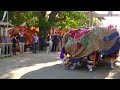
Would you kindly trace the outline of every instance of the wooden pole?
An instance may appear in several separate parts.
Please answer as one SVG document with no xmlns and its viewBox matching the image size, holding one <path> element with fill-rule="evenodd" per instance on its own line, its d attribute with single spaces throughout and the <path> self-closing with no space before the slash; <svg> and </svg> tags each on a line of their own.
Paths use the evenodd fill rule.
<svg viewBox="0 0 120 90">
<path fill-rule="evenodd" d="M 8 10 L 7 12 L 7 29 L 8 27 Z"/>
<path fill-rule="evenodd" d="M 8 10 L 7 12 L 7 28 L 8 30 Z M 6 29 L 6 33 L 7 35 L 5 36 L 8 36 L 8 32 Z"/>
<path fill-rule="evenodd" d="M 89 11 L 90 20 L 89 23 L 89 27 L 92 27 L 93 25 L 93 11 Z"/>
</svg>

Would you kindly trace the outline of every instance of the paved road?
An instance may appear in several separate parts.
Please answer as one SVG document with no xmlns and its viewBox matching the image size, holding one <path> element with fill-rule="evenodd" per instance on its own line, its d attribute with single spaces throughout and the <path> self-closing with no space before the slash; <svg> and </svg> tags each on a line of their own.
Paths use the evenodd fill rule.
<svg viewBox="0 0 120 90">
<path fill-rule="evenodd" d="M 119 64 L 118 62 L 118 66 L 114 67 L 116 68 L 112 70 L 108 67 L 110 66 L 100 66 L 96 68 L 93 72 L 88 72 L 88 70 L 84 67 L 80 69 L 74 70 L 65 70 L 59 59 L 59 53 L 50 53 L 46 54 L 45 52 L 41 52 L 36 54 L 30 53 L 28 53 L 20 54 L 16 56 L 3 59 L 0 59 L 0 79 L 103 79 L 107 78 L 116 79 L 120 78 L 120 69 Z"/>
</svg>

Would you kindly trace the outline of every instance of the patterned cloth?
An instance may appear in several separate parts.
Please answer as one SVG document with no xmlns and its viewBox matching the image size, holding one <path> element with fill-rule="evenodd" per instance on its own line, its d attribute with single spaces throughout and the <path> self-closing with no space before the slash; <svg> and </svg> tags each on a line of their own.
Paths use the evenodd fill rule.
<svg viewBox="0 0 120 90">
<path fill-rule="evenodd" d="M 82 29 L 76 30 L 69 30 L 63 38 L 62 45 L 62 47 L 64 47 L 66 52 L 74 57 L 71 58 L 77 58 L 84 57 L 94 52 L 94 51 L 98 51 L 107 50 L 112 47 L 117 39 L 118 38 L 115 38 L 110 41 L 107 41 L 109 42 L 103 40 L 105 36 L 107 36 L 115 32 L 117 32 L 117 30 L 115 29 L 109 29 L 98 27 L 94 27 L 96 28 L 92 28 L 91 31 L 89 28 L 85 30 L 80 30 Z"/>
</svg>

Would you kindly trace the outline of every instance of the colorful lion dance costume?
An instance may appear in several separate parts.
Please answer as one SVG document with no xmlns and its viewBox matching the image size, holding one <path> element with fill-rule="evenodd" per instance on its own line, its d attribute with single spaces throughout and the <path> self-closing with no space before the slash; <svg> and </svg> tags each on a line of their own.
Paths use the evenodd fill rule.
<svg viewBox="0 0 120 90">
<path fill-rule="evenodd" d="M 98 52 L 100 53 L 98 54 L 105 55 L 109 55 L 119 50 L 120 46 L 120 39 L 118 31 L 115 29 L 109 29 L 101 27 L 96 27 L 92 28 L 86 28 L 74 29 L 70 30 L 64 35 L 62 43 L 62 48 L 60 56 L 60 58 L 64 60 L 64 62 L 67 58 L 64 57 L 69 57 L 69 60 L 74 60 L 74 61 L 81 58 L 85 57 L 97 51 Z"/>
</svg>

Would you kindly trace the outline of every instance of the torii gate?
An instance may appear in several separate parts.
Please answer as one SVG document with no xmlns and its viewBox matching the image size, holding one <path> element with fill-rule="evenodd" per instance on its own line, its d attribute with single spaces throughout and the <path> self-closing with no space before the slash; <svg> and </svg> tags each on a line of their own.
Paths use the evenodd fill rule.
<svg viewBox="0 0 120 90">
<path fill-rule="evenodd" d="M 8 22 L 8 11 L 4 11 L 3 16 L 1 21 L 0 19 L 0 37 L 4 35 L 8 35 L 7 31 L 8 33 L 8 29 L 9 30 L 14 27 L 13 26 L 10 22 Z M 7 22 L 5 22 L 5 18 L 6 20 L 7 19 Z M 6 18 L 6 17 L 7 17 L 7 18 Z"/>
<path fill-rule="evenodd" d="M 96 11 L 89 11 L 90 18 L 89 25 L 90 27 L 93 26 L 93 17 L 99 18 L 100 17 L 112 17 L 110 16 L 120 17 L 120 14 L 113 14 L 113 11 L 108 11 L 108 13 L 106 14 L 99 14 L 94 12 Z M 103 10 L 103 12 L 104 12 L 104 11 Z"/>
<path fill-rule="evenodd" d="M 118 14 L 114 14 L 113 11 L 108 11 L 108 13 L 106 14 L 99 14 L 95 17 L 109 17 L 114 16 L 112 17 L 116 16 L 114 17 L 120 17 L 120 13 Z M 103 10 L 103 12 L 104 12 L 104 11 Z"/>
</svg>

